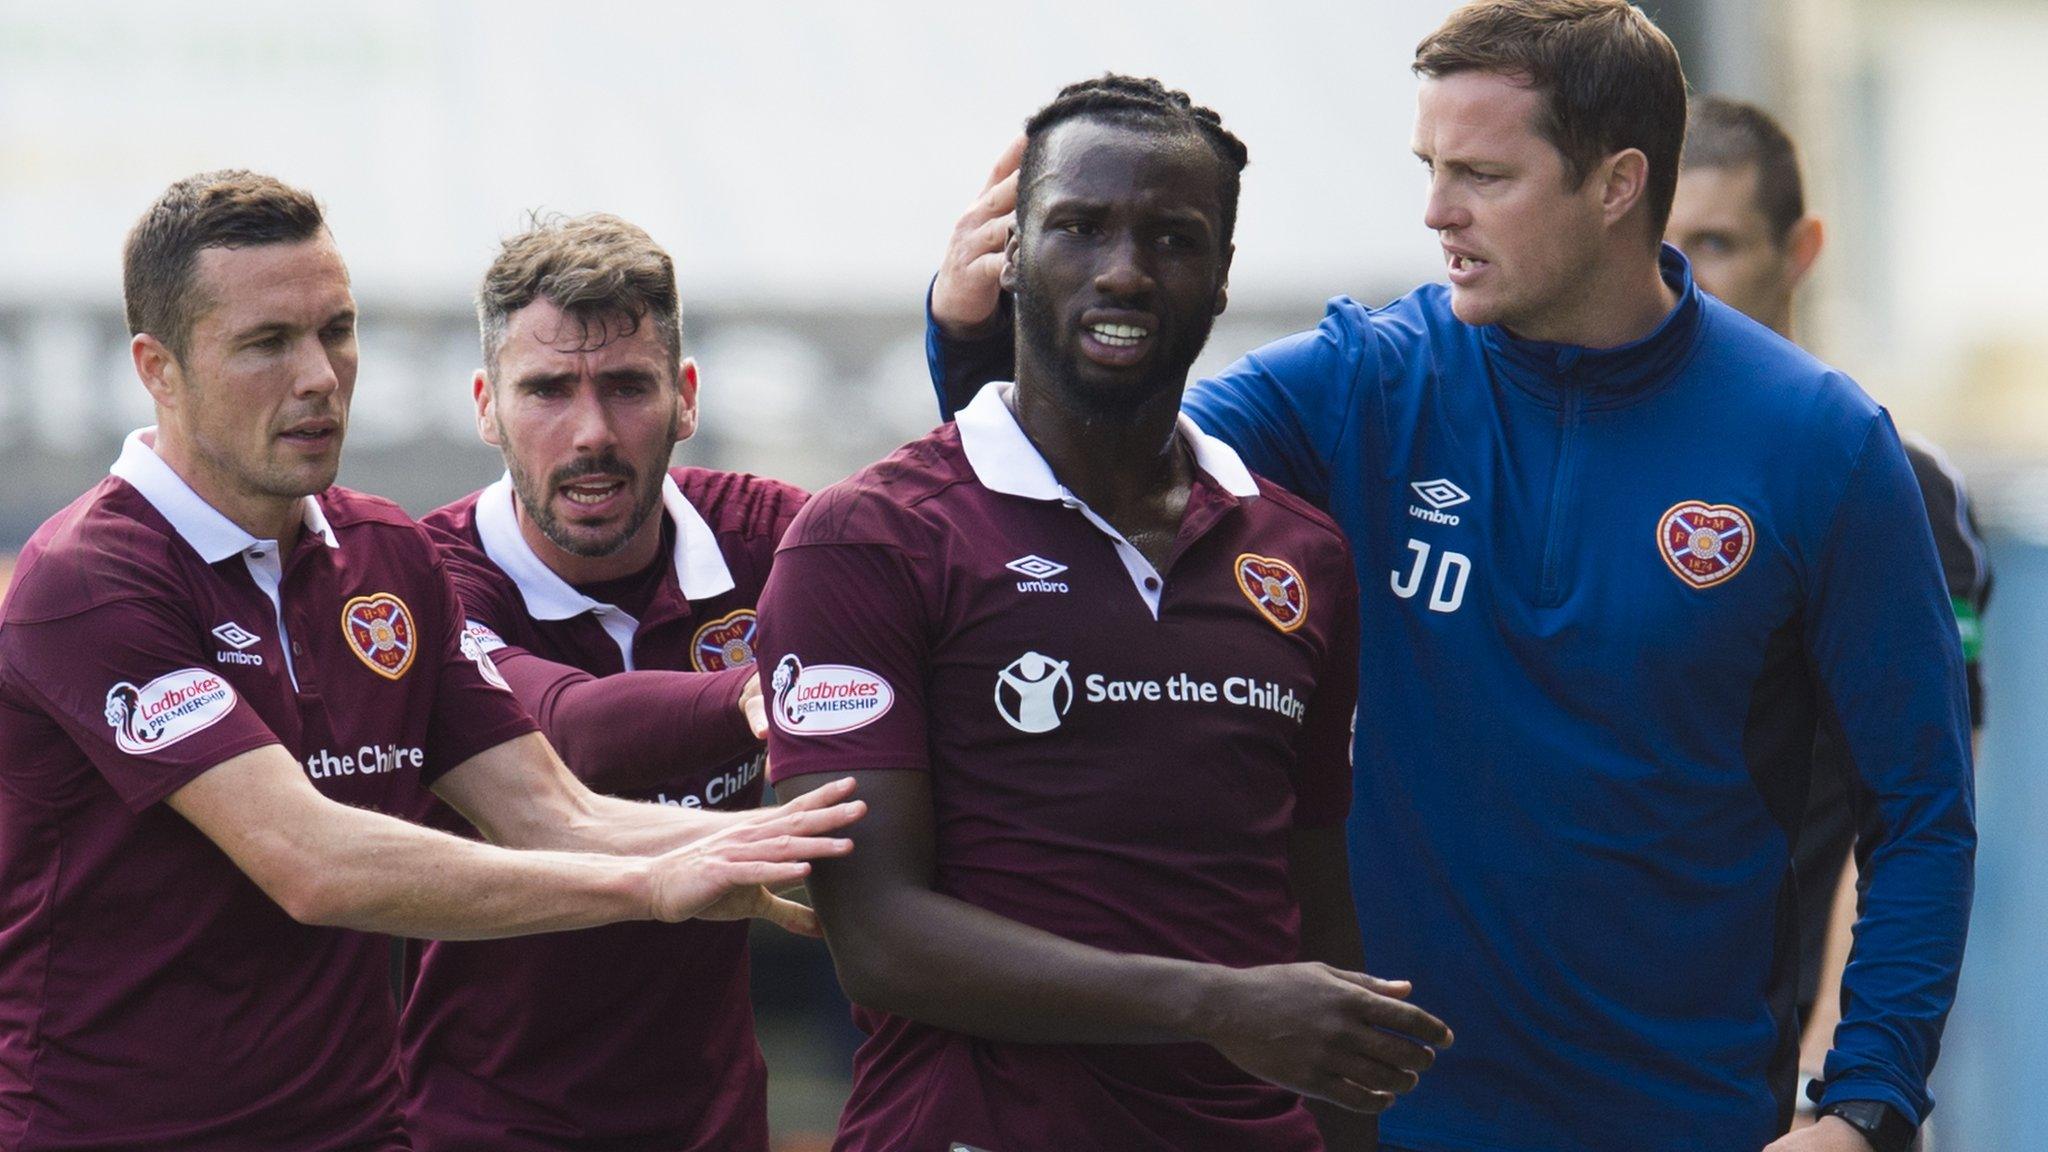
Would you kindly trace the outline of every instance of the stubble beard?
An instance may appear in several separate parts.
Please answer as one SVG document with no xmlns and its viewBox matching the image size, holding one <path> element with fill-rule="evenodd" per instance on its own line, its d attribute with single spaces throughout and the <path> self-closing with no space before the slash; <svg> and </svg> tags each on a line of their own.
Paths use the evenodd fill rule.
<svg viewBox="0 0 2048 1152">
<path fill-rule="evenodd" d="M 577 463 L 554 471 L 545 484 L 536 484 L 533 476 L 518 464 L 502 421 L 497 425 L 501 443 L 508 446 L 503 454 L 519 501 L 529 519 L 545 538 L 566 553 L 586 559 L 602 559 L 623 552 L 660 504 L 665 467 L 658 468 L 643 487 L 640 472 L 626 464 L 613 450 L 601 456 L 581 458 Z M 607 474 L 626 476 L 629 489 L 635 488 L 635 504 L 626 522 L 616 534 L 595 539 L 579 534 L 555 514 L 551 498 L 560 486 L 584 475 Z M 675 421 L 670 422 L 670 442 L 675 431 Z"/>
<path fill-rule="evenodd" d="M 1184 389 L 1188 373 L 1210 334 L 1214 317 L 1205 315 L 1198 326 L 1183 330 L 1180 339 L 1170 344 L 1162 342 L 1149 367 L 1135 384 L 1105 387 L 1088 382 L 1082 375 L 1077 343 L 1063 355 L 1059 339 L 1061 326 L 1049 298 L 1032 288 L 1030 276 L 1020 260 L 1016 297 L 1018 346 L 1048 372 L 1062 405 L 1091 420 L 1126 420 L 1164 392 Z"/>
</svg>

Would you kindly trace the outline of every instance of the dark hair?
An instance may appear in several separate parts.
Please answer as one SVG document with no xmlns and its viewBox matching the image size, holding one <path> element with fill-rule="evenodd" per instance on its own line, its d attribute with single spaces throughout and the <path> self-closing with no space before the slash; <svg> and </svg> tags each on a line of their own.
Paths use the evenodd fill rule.
<svg viewBox="0 0 2048 1152">
<path fill-rule="evenodd" d="M 1639 148 L 1648 160 L 1647 198 L 1652 236 L 1661 236 L 1669 215 L 1685 131 L 1686 84 L 1678 54 L 1668 38 L 1640 10 L 1622 0 L 1480 0 L 1458 9 L 1417 46 L 1413 71 L 1432 79 L 1470 70 L 1495 74 L 1532 88 L 1547 99 L 1536 129 L 1563 155 L 1574 187 L 1579 186 L 1602 159 L 1625 148 Z"/>
<path fill-rule="evenodd" d="M 1763 212 L 1775 243 L 1782 243 L 1806 212 L 1801 169 L 1794 143 L 1774 118 L 1755 105 L 1720 96 L 1705 96 L 1694 99 L 1689 116 L 1682 166 L 1689 168 L 1727 169 L 1754 166 L 1757 176 L 1757 207 Z"/>
<path fill-rule="evenodd" d="M 614 215 L 599 213 L 573 217 L 535 212 L 526 231 L 505 240 L 484 277 L 476 301 L 484 358 L 493 378 L 511 316 L 540 298 L 549 301 L 581 325 L 584 340 L 603 339 L 609 321 L 626 320 L 623 336 L 634 333 L 643 319 L 652 321 L 674 368 L 681 360 L 681 317 L 679 295 L 672 258 L 643 229 Z"/>
<path fill-rule="evenodd" d="M 123 256 L 123 290 L 126 320 L 131 334 L 149 333 L 164 343 L 174 355 L 183 358 L 193 325 L 210 305 L 192 282 L 199 253 L 208 248 L 236 248 L 306 241 L 325 229 L 322 208 L 310 194 L 265 175 L 237 169 L 202 172 L 175 182 L 146 210 L 127 236 Z"/>
<path fill-rule="evenodd" d="M 1086 118 L 1196 136 L 1205 142 L 1220 160 L 1219 199 L 1222 207 L 1220 246 L 1227 248 L 1232 238 L 1240 188 L 1240 174 L 1248 162 L 1248 148 L 1222 125 L 1219 113 L 1194 103 L 1185 92 L 1167 88 L 1157 79 L 1106 73 L 1101 77 L 1070 84 L 1025 122 L 1027 142 L 1020 166 L 1017 213 L 1020 224 L 1026 217 L 1030 191 L 1042 163 L 1043 141 L 1052 128 L 1070 120 Z"/>
</svg>

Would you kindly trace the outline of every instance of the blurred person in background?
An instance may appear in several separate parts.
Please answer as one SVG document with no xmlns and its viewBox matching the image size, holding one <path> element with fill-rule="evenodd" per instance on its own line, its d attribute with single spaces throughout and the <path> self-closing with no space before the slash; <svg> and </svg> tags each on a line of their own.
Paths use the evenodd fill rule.
<svg viewBox="0 0 2048 1152">
<path fill-rule="evenodd" d="M 799 795 L 830 775 L 853 772 L 873 811 L 856 832 L 858 865 L 815 875 L 812 887 L 841 979 L 867 1032 L 835 1147 L 843 1152 L 930 1152 L 966 1145 L 1002 1152 L 1072 1150 L 1297 1152 L 1370 1146 L 1370 1117 L 1412 1087 L 1450 1036 L 1441 1021 L 1404 1001 L 1409 986 L 1363 975 L 1343 850 L 1357 638 L 1354 583 L 1342 538 L 1325 515 L 1247 472 L 1234 453 L 1178 415 L 1188 371 L 1223 306 L 1244 147 L 1211 112 L 1153 80 L 1108 76 L 1068 87 L 1028 122 L 1018 228 L 1001 275 L 1017 292 L 1022 320 L 1015 382 L 986 386 L 953 423 L 817 495 L 789 531 L 762 599 L 762 661 L 772 672 L 769 743 L 777 788 Z M 1337 1105 L 1311 1116 L 1300 1093 Z"/>
<path fill-rule="evenodd" d="M 1331 510 L 1352 541 L 1363 625 L 1351 837 L 1353 886 L 1374 967 L 1411 976 L 1461 1039 L 1380 1124 L 1385 1143 L 1415 1152 L 1576 1149 L 1597 1152 L 1901 1152 L 1933 1103 L 1925 1088 L 1955 989 L 1969 914 L 1975 841 L 1962 651 L 1916 481 L 1888 416 L 1849 380 L 1698 289 L 1684 255 L 1663 245 L 1688 110 L 1677 51 L 1643 13 L 1620 0 L 1497 0 L 1462 6 L 1419 46 L 1415 152 L 1430 176 L 1423 223 L 1439 236 L 1449 277 L 1379 309 L 1333 299 L 1320 328 L 1269 345 L 1187 391 L 1187 412 L 1255 469 Z M 1806 802 L 1816 730 L 1840 732 L 1876 819 L 1842 1022 L 1826 1062 L 1821 1124 L 1785 1137 L 1797 1086 L 1797 1027 L 1790 995 L 1799 947 L 1789 861 Z M 1014 335 L 1000 295 L 1001 236 L 1017 185 L 1001 172 L 956 230 L 930 298 L 932 370 L 949 409 L 1012 367 Z"/>
<path fill-rule="evenodd" d="M 827 834 L 860 816 L 843 781 L 781 811 L 727 815 L 595 797 L 560 765 L 463 623 L 454 588 L 424 531 L 391 503 L 334 486 L 357 371 L 356 310 L 345 266 L 313 197 L 264 175 L 221 170 L 175 182 L 133 228 L 123 256 L 133 366 L 155 404 L 157 424 L 130 436 L 109 477 L 39 528 L 24 551 L 0 629 L 0 1143 L 15 1152 L 62 1148 L 403 1150 L 395 1010 L 386 987 L 386 945 L 368 932 L 466 939 L 545 932 L 633 919 L 766 916 L 798 930 L 816 930 L 813 916 L 763 887 L 799 880 L 809 858 L 849 848 Z M 486 832 L 492 844 L 457 837 L 402 820 L 430 789 Z"/>
<path fill-rule="evenodd" d="M 484 364 L 471 381 L 480 436 L 504 454 L 504 478 L 423 518 L 460 591 L 468 634 L 486 651 L 573 772 L 597 792 L 696 809 L 751 809 L 762 797 L 761 703 L 754 654 L 757 599 L 775 548 L 806 494 L 758 476 L 668 465 L 674 447 L 696 431 L 699 366 L 682 356 L 682 321 L 673 260 L 639 227 L 610 215 L 542 218 L 504 242 L 476 297 Z M 754 1032 L 745 923 L 627 924 L 504 941 L 427 943 L 420 956 L 402 1017 L 408 1127 L 419 1152 L 554 1152 L 618 1147 L 766 1152 L 766 1070 Z M 430 821 L 459 831 L 461 816 L 441 806 Z"/>
<path fill-rule="evenodd" d="M 1808 212 L 1800 163 L 1793 142 L 1774 118 L 1756 106 L 1717 95 L 1692 100 L 1683 158 L 1665 239 L 1689 256 L 1699 286 L 1787 339 L 1795 339 L 1795 297 L 1823 248 L 1824 223 Z M 1857 780 L 1839 734 L 1824 725 L 1816 735 L 1812 785 L 1794 856 L 1794 882 L 1799 895 L 1798 1019 L 1803 1022 L 1797 1128 L 1814 1120 L 1817 1100 L 1806 1088 L 1817 1083 L 1840 1016 L 1840 980 L 1852 941 L 1858 871 L 1854 858 L 1857 812 L 1869 809 L 1869 797 L 1850 793 Z M 1985 718 L 1980 663 L 1981 617 L 1991 594 L 1993 574 L 1962 476 L 1935 446 L 1907 435 L 1902 443 L 1921 491 L 1943 571 L 1965 659 L 1973 749 Z"/>
</svg>

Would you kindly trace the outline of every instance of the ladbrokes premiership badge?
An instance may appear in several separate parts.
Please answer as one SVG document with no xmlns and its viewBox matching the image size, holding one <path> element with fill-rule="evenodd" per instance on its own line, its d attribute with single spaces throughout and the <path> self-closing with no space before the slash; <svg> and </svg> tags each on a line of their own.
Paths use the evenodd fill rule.
<svg viewBox="0 0 2048 1152">
<path fill-rule="evenodd" d="M 413 620 L 405 604 L 389 592 L 351 598 L 344 606 L 340 623 L 351 650 L 373 671 L 390 680 L 397 680 L 407 671 L 415 656 L 417 638 Z"/>
<path fill-rule="evenodd" d="M 692 662 L 699 672 L 714 672 L 750 665 L 755 662 L 754 641 L 757 623 L 756 613 L 750 609 L 740 609 L 705 624 L 694 633 L 692 648 Z"/>
<path fill-rule="evenodd" d="M 1668 567 L 1691 587 L 1704 588 L 1724 582 L 1741 570 L 1754 549 L 1754 526 L 1746 513 L 1734 506 L 1685 501 L 1671 507 L 1661 518 L 1658 533 L 1658 549 Z"/>
<path fill-rule="evenodd" d="M 1283 632 L 1293 632 L 1306 620 L 1308 594 L 1305 583 L 1298 572 L 1284 560 L 1245 553 L 1236 558 L 1236 577 L 1240 588 L 1260 613 Z"/>
</svg>

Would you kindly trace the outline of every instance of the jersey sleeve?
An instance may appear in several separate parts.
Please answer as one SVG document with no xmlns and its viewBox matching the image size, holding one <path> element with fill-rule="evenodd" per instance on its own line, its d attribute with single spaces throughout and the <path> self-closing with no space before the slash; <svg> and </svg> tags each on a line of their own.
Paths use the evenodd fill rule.
<svg viewBox="0 0 2048 1152">
<path fill-rule="evenodd" d="M 280 740 L 213 664 L 213 653 L 201 644 L 196 627 L 172 602 L 156 600 L 120 599 L 59 618 L 30 622 L 10 621 L 0 628 L 0 664 L 14 688 L 63 728 L 129 809 L 139 811 L 161 800 L 206 771 L 238 755 Z"/>
<path fill-rule="evenodd" d="M 1932 1105 L 1925 1086 L 1955 992 L 1971 905 L 1975 835 L 1962 652 L 1917 486 L 1890 419 L 1880 414 L 1860 450 L 1809 581 L 1805 636 L 1831 718 L 1847 744 L 1862 840 L 1864 891 L 1854 944 L 1843 979 L 1843 1017 L 1825 1066 L 1824 1103 L 1860 1099 L 1885 1101 L 1920 1121 Z"/>
<path fill-rule="evenodd" d="M 444 560 L 436 555 L 430 572 L 436 606 L 434 634 L 428 638 L 437 659 L 435 697 L 429 724 L 427 769 L 422 773 L 422 785 L 430 785 L 440 775 L 489 748 L 537 730 L 537 724 L 521 706 L 493 661 L 485 636 L 469 626 L 455 584 Z"/>
<path fill-rule="evenodd" d="M 1232 445 L 1250 469 L 1320 506 L 1329 506 L 1332 464 L 1341 446 L 1357 435 L 1362 401 L 1369 399 L 1378 371 L 1377 336 L 1363 307 L 1340 297 L 1330 303 L 1319 327 L 1275 341 L 1246 355 L 1216 376 L 1197 381 L 1187 392 L 1182 407 L 1206 431 Z"/>
<path fill-rule="evenodd" d="M 1356 582 L 1344 548 L 1332 544 L 1333 558 L 1321 586 L 1318 606 L 1327 605 L 1324 646 L 1315 692 L 1305 721 L 1297 779 L 1294 825 L 1298 828 L 1321 828 L 1342 825 L 1350 813 L 1353 784 L 1352 753 L 1358 679 L 1359 624 Z"/>
<path fill-rule="evenodd" d="M 759 747 L 738 703 L 755 669 L 750 665 L 709 673 L 656 670 L 627 671 L 600 678 L 517 647 L 492 644 L 496 636 L 472 620 L 469 633 L 487 632 L 486 650 L 510 688 L 573 773 L 598 792 L 621 792 L 710 774 Z"/>
<path fill-rule="evenodd" d="M 834 531 L 833 500 L 828 493 L 804 511 L 776 559 L 760 603 L 759 651 L 769 709 L 769 762 L 772 781 L 810 773 L 890 769 L 926 770 L 929 766 L 926 719 L 927 613 L 914 559 L 903 547 L 862 534 Z"/>
</svg>

